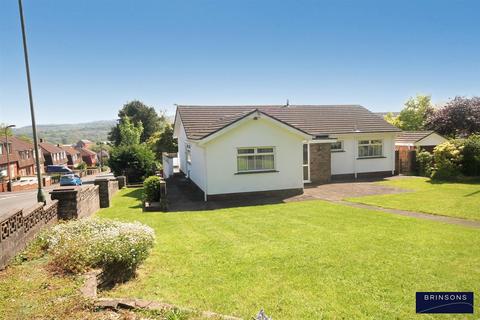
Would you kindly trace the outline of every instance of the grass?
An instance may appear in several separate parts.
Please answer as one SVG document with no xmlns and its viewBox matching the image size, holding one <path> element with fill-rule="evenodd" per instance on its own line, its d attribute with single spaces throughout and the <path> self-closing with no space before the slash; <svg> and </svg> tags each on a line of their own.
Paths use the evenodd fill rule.
<svg viewBox="0 0 480 320">
<path fill-rule="evenodd" d="M 480 220 L 480 180 L 467 180 L 464 182 L 434 182 L 427 178 L 413 177 L 408 178 L 396 179 L 388 181 L 379 182 L 379 184 L 410 190 L 411 192 L 397 194 L 377 195 L 346 199 L 349 201 L 389 208 L 400 209 L 410 211 L 414 211 L 474 220 Z"/>
<path fill-rule="evenodd" d="M 480 292 L 480 230 L 343 206 L 320 201 L 308 201 L 294 203 L 190 212 L 162 213 L 142 213 L 138 205 L 142 190 L 124 189 L 114 197 L 112 207 L 99 212 L 98 216 L 126 220 L 138 220 L 155 228 L 157 241 L 152 253 L 140 270 L 137 278 L 105 294 L 120 297 L 134 297 L 169 302 L 180 306 L 249 318 L 262 308 L 275 319 L 407 319 L 415 317 L 415 291 L 469 291 Z M 422 315 L 422 319 L 452 319 L 453 315 L 443 316 Z"/>
</svg>

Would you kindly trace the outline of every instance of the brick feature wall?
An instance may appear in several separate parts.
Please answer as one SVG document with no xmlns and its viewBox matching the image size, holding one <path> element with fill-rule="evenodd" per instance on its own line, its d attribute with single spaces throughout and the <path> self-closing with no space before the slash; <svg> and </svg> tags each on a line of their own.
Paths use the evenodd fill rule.
<svg viewBox="0 0 480 320">
<path fill-rule="evenodd" d="M 79 187 L 74 187 L 66 189 L 56 189 L 51 192 L 50 193 L 52 200 L 58 200 L 58 215 L 59 219 L 67 220 L 81 218 L 89 216 L 95 212 L 100 208 L 99 190 L 99 186 L 91 185 L 86 185 Z"/>
<path fill-rule="evenodd" d="M 38 204 L 28 209 L 22 209 L 13 211 L 0 221 L 0 269 L 4 269 L 10 259 L 14 257 L 19 252 L 23 250 L 31 239 L 40 231 L 46 227 L 51 225 L 57 222 L 57 214 L 58 202 L 54 201 L 48 205 Z"/>
<path fill-rule="evenodd" d="M 100 208 L 108 208 L 110 205 L 111 199 L 116 192 L 118 191 L 119 187 L 119 182 L 115 179 L 111 179 L 106 178 L 102 179 L 96 179 L 94 183 L 94 184 L 99 186 L 99 198 Z"/>
<path fill-rule="evenodd" d="M 310 182 L 315 183 L 321 184 L 330 182 L 331 178 L 331 152 L 329 143 L 315 143 L 310 145 Z"/>
</svg>

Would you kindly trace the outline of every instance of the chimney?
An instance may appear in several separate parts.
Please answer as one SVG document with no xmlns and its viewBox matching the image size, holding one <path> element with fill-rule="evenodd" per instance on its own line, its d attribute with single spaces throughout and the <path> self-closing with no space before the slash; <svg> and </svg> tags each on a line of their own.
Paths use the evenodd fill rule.
<svg viewBox="0 0 480 320">
<path fill-rule="evenodd" d="M 43 137 L 42 139 L 41 137 L 39 140 L 40 143 L 43 143 L 44 141 Z"/>
</svg>

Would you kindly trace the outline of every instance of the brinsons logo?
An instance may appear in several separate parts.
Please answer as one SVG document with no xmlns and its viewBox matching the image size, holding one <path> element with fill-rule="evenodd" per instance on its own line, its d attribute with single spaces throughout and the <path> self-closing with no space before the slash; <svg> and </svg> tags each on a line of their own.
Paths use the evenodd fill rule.
<svg viewBox="0 0 480 320">
<path fill-rule="evenodd" d="M 416 313 L 473 313 L 474 299 L 473 292 L 416 292 Z"/>
</svg>

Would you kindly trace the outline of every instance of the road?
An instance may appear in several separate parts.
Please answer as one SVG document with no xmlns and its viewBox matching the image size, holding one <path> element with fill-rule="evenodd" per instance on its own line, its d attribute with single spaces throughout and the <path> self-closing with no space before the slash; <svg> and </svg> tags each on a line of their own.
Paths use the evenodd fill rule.
<svg viewBox="0 0 480 320">
<path fill-rule="evenodd" d="M 19 209 L 21 208 L 26 209 L 31 207 L 37 203 L 37 189 L 31 191 L 9 192 L 0 192 L 0 222 L 3 218 L 3 217 L 13 210 Z M 94 176 L 90 176 L 82 178 L 83 184 L 89 184 L 93 183 L 96 178 L 105 177 L 113 177 L 113 174 L 103 174 L 105 173 Z M 53 189 L 68 188 L 70 187 L 61 187 L 58 184 L 44 188 L 44 191 L 47 198 L 47 202 L 51 201 L 49 193 Z"/>
</svg>

